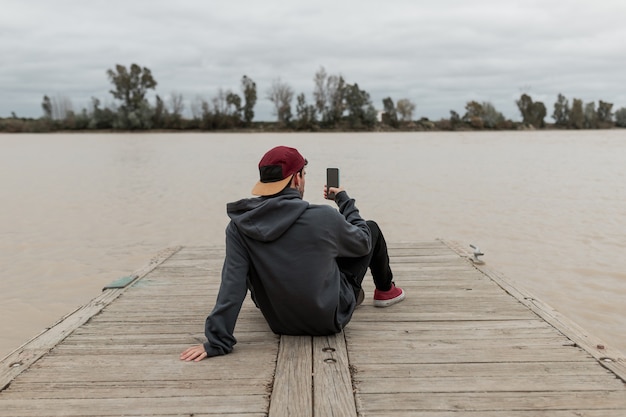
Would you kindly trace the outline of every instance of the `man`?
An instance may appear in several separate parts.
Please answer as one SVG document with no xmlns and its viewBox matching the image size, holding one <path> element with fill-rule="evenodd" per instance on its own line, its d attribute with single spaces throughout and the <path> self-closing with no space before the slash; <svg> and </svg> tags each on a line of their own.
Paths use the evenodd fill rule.
<svg viewBox="0 0 626 417">
<path fill-rule="evenodd" d="M 251 193 L 260 197 L 240 200 L 227 205 L 227 212 L 231 220 L 226 230 L 226 254 L 222 271 L 221 285 L 215 306 L 205 322 L 206 343 L 188 348 L 181 355 L 182 360 L 199 361 L 205 358 L 230 353 L 236 341 L 233 335 L 236 321 L 248 290 L 274 333 L 293 335 L 325 335 L 339 333 L 350 320 L 356 306 L 362 302 L 364 296 L 361 284 L 369 266 L 375 283 L 374 306 L 385 307 L 402 301 L 406 294 L 393 283 L 385 240 L 376 222 L 362 220 L 356 205 L 343 188 L 324 188 L 324 198 L 332 192 L 339 211 L 327 205 L 313 205 L 303 200 L 307 160 L 294 148 L 279 146 L 268 151 L 259 162 L 260 180 L 254 187 Z"/>
</svg>

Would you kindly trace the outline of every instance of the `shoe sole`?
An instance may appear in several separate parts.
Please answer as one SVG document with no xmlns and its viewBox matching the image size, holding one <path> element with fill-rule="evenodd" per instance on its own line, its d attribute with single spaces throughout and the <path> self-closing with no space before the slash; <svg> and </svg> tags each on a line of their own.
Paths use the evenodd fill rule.
<svg viewBox="0 0 626 417">
<path fill-rule="evenodd" d="M 377 307 L 387 307 L 400 302 L 405 299 L 405 295 L 404 290 L 400 295 L 394 298 L 386 300 L 374 300 L 374 306 Z"/>
</svg>

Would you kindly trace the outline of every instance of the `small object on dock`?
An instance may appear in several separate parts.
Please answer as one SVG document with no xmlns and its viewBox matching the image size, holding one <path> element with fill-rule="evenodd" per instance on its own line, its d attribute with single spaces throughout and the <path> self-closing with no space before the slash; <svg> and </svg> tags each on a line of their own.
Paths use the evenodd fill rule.
<svg viewBox="0 0 626 417">
<path fill-rule="evenodd" d="M 484 254 L 480 249 L 480 248 L 472 244 L 468 245 L 474 250 L 473 253 L 473 258 L 471 259 L 474 263 L 479 264 L 483 264 L 484 262 L 483 260 L 479 259 L 479 256 L 483 256 Z"/>
<path fill-rule="evenodd" d="M 113 289 L 117 289 L 124 288 L 137 279 L 139 277 L 136 275 L 128 275 L 130 276 L 125 276 L 118 279 L 103 287 L 103 292 L 104 290 Z"/>
</svg>

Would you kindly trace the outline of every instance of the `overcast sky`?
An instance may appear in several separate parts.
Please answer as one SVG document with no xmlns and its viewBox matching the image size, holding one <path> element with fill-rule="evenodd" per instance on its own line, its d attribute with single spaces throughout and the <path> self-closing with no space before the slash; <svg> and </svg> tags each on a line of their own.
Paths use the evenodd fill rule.
<svg viewBox="0 0 626 417">
<path fill-rule="evenodd" d="M 184 95 L 187 111 L 199 96 L 210 102 L 220 88 L 240 93 L 240 81 L 244 74 L 256 81 L 258 97 L 255 120 L 273 120 L 272 106 L 266 97 L 273 80 L 279 78 L 312 102 L 313 76 L 320 66 L 369 92 L 374 106 L 380 110 L 384 97 L 409 98 L 416 106 L 415 118 L 426 117 L 435 120 L 448 117 L 452 109 L 463 115 L 467 101 L 490 102 L 509 119 L 521 119 L 514 102 L 524 92 L 546 105 L 550 117 L 558 93 L 587 102 L 601 100 L 614 103 L 614 110 L 626 106 L 626 0 L 430 0 L 318 0 L 314 1 L 278 0 L 123 0 L 0 0 L 0 117 L 8 117 L 13 112 L 22 117 L 40 117 L 42 97 L 69 98 L 76 112 L 89 105 L 93 96 L 106 105 L 114 104 L 106 71 L 118 64 L 148 66 L 157 82 L 156 93 L 166 100 L 174 92 Z"/>
</svg>

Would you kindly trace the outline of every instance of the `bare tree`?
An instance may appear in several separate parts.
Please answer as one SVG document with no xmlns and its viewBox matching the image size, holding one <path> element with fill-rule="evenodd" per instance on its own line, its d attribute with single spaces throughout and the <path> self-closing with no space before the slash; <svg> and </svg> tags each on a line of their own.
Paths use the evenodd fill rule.
<svg viewBox="0 0 626 417">
<path fill-rule="evenodd" d="M 322 115 L 325 113 L 325 109 L 327 105 L 328 98 L 325 83 L 326 85 L 327 74 L 324 67 L 320 67 L 320 69 L 315 73 L 314 80 L 315 85 L 313 94 L 315 102 L 315 107 L 318 114 Z"/>
<path fill-rule="evenodd" d="M 230 93 L 233 93 L 229 90 L 225 91 L 220 87 L 216 96 L 212 98 L 213 109 L 216 114 L 228 114 L 229 109 L 229 105 L 227 101 L 227 98 Z"/>
<path fill-rule="evenodd" d="M 169 107 L 170 111 L 173 116 L 177 117 L 181 116 L 184 109 L 184 104 L 183 95 L 179 93 L 172 92 L 170 96 L 169 103 Z"/>
<path fill-rule="evenodd" d="M 209 109 L 208 108 L 208 104 L 202 97 L 198 95 L 191 104 L 191 109 L 192 117 L 195 119 L 201 119 L 203 115 L 204 109 L 205 108 Z"/>
<path fill-rule="evenodd" d="M 396 106 L 397 112 L 400 116 L 402 121 L 411 121 L 416 107 L 410 100 L 405 98 L 406 99 L 401 99 L 397 101 Z"/>
<path fill-rule="evenodd" d="M 267 92 L 267 97 L 274 105 L 274 113 L 277 117 L 278 123 L 289 123 L 292 115 L 291 110 L 291 104 L 294 94 L 293 90 L 287 83 L 283 82 L 278 78 L 273 81 L 271 86 Z"/>
<path fill-rule="evenodd" d="M 340 121 L 346 108 L 345 98 L 346 92 L 346 83 L 341 75 L 328 75 L 322 66 L 315 75 L 314 80 L 315 86 L 313 94 L 315 102 L 315 107 L 323 123 L 328 126 L 334 125 Z"/>
<path fill-rule="evenodd" d="M 493 104 L 489 102 L 483 102 L 482 105 L 483 113 L 482 118 L 485 126 L 489 128 L 495 128 L 502 124 L 505 120 L 504 116 L 499 112 L 498 112 Z"/>
<path fill-rule="evenodd" d="M 67 118 L 69 114 L 73 114 L 73 108 L 71 100 L 65 96 L 57 96 L 52 98 L 51 103 L 51 113 L 52 119 L 57 120 L 63 120 Z"/>
</svg>

